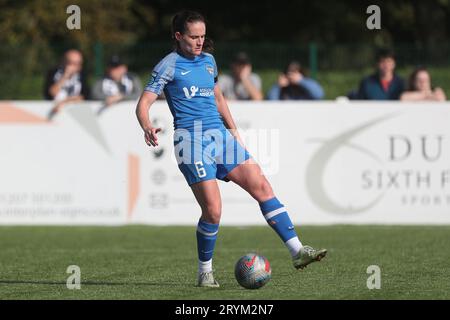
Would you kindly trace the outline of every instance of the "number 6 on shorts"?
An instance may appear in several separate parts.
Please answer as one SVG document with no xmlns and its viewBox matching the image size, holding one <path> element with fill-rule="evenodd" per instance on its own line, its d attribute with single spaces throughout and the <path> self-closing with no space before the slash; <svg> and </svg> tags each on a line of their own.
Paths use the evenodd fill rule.
<svg viewBox="0 0 450 320">
<path fill-rule="evenodd" d="M 206 176 L 206 172 L 203 166 L 203 162 L 202 161 L 198 161 L 194 163 L 195 165 L 196 170 L 199 178 L 205 177 Z"/>
</svg>

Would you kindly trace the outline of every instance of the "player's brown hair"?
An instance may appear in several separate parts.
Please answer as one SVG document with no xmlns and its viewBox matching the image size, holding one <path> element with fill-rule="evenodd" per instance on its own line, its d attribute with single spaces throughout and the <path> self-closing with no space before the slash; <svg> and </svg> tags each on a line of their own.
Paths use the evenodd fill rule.
<svg viewBox="0 0 450 320">
<path fill-rule="evenodd" d="M 175 33 L 179 31 L 182 35 L 186 32 L 187 28 L 187 23 L 202 22 L 206 24 L 206 20 L 203 15 L 195 11 L 184 10 L 175 14 L 172 20 L 172 29 L 171 27 L 172 37 L 175 42 L 175 47 L 178 47 L 178 43 L 175 38 Z M 214 50 L 213 45 L 213 41 L 210 39 L 205 37 L 205 40 L 203 46 L 203 51 L 212 53 Z"/>
</svg>

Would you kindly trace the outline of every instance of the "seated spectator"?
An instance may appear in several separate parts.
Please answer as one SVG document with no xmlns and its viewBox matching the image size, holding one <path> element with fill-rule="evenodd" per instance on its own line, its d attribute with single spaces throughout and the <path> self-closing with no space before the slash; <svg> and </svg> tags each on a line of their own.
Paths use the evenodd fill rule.
<svg viewBox="0 0 450 320">
<path fill-rule="evenodd" d="M 303 100 L 322 99 L 324 95 L 324 91 L 318 82 L 306 76 L 300 64 L 295 61 L 291 61 L 285 69 L 284 73 L 280 74 L 278 80 L 278 84 L 274 84 L 270 90 L 267 98 L 270 100 Z"/>
<path fill-rule="evenodd" d="M 393 52 L 386 50 L 381 50 L 377 57 L 377 72 L 365 78 L 361 81 L 358 92 L 356 95 L 356 99 L 369 100 L 398 100 L 404 89 L 404 80 L 395 74 L 396 61 Z"/>
<path fill-rule="evenodd" d="M 218 84 L 225 98 L 232 100 L 262 100 L 263 98 L 261 78 L 256 74 L 252 72 L 252 65 L 246 53 L 241 52 L 235 56 L 231 65 L 231 75 L 221 75 L 218 79 Z"/>
<path fill-rule="evenodd" d="M 95 100 L 104 100 L 104 106 L 107 107 L 115 103 L 125 100 L 133 100 L 138 99 L 142 91 L 142 85 L 140 79 L 135 75 L 129 72 L 127 65 L 116 55 L 111 58 L 108 64 L 105 76 L 101 79 L 97 80 L 94 85 L 92 94 Z"/>
<path fill-rule="evenodd" d="M 408 87 L 408 91 L 404 92 L 401 96 L 401 100 L 406 101 L 418 101 L 422 100 L 439 101 L 446 101 L 446 96 L 443 90 L 438 87 L 433 89 L 431 85 L 431 78 L 429 73 L 427 69 L 423 67 L 419 67 L 414 70 L 409 79 Z"/>
<path fill-rule="evenodd" d="M 49 118 L 52 118 L 56 113 L 60 111 L 67 102 L 72 102 L 84 100 L 89 98 L 89 89 L 86 83 L 82 69 L 83 65 L 83 58 L 81 52 L 74 49 L 72 49 L 65 52 L 62 64 L 48 72 L 45 83 L 44 92 L 45 99 L 55 101 L 55 105 L 49 114 Z"/>
</svg>

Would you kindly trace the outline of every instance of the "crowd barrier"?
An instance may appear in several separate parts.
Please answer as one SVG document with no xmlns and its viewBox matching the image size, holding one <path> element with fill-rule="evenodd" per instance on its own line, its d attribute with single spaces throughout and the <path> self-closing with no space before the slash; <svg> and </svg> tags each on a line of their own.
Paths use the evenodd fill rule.
<svg viewBox="0 0 450 320">
<path fill-rule="evenodd" d="M 450 224 L 450 103 L 420 103 L 343 101 L 301 102 L 238 102 L 230 101 L 229 105 L 247 148 L 263 169 L 277 196 L 286 207 L 294 224 Z M 122 102 L 99 113 L 101 103 L 87 102 L 69 105 L 49 122 L 47 115 L 52 107 L 51 102 L 17 101 L 0 101 L 0 225 L 87 225 L 151 224 L 156 225 L 195 225 L 201 212 L 176 163 L 172 142 L 173 132 L 172 117 L 165 102 L 159 100 L 151 109 L 151 117 L 155 125 L 162 127 L 158 148 L 151 148 L 146 145 L 135 115 L 136 102 Z M 248 225 L 265 224 L 257 202 L 233 183 L 220 182 L 223 207 L 222 225 Z"/>
</svg>

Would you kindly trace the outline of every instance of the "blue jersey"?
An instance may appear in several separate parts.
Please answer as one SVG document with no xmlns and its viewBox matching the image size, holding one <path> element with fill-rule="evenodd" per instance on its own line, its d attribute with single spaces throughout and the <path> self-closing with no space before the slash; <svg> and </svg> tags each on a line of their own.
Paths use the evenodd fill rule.
<svg viewBox="0 0 450 320">
<path fill-rule="evenodd" d="M 157 64 L 152 73 L 151 78 L 144 90 L 152 92 L 158 95 L 163 91 L 167 100 L 170 110 L 174 118 L 174 125 L 175 129 L 181 128 L 191 130 L 194 128 L 194 121 L 201 121 L 203 130 L 222 127 L 223 123 L 216 104 L 214 93 L 214 88 L 218 73 L 214 57 L 210 54 L 202 52 L 200 55 L 193 58 L 187 58 L 174 51 L 166 56 Z"/>
</svg>

